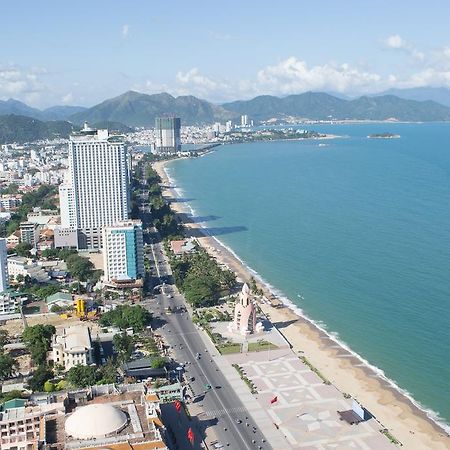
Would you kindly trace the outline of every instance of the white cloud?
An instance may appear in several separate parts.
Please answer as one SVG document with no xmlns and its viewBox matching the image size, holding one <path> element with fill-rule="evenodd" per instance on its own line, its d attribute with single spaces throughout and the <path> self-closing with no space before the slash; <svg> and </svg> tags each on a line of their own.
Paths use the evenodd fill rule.
<svg viewBox="0 0 450 450">
<path fill-rule="evenodd" d="M 396 34 L 390 36 L 383 40 L 386 46 L 393 49 L 397 49 L 406 48 L 408 44 L 407 43 L 400 35 Z"/>
<path fill-rule="evenodd" d="M 68 104 L 73 102 L 74 98 L 72 93 L 69 93 L 65 95 L 61 98 L 61 100 L 63 103 Z"/>
<path fill-rule="evenodd" d="M 410 55 L 414 60 L 419 61 L 423 61 L 425 58 L 425 54 L 416 48 L 409 42 L 404 39 L 398 34 L 393 35 L 389 36 L 383 40 L 385 46 L 390 49 L 403 51 Z"/>
<path fill-rule="evenodd" d="M 121 34 L 124 39 L 126 39 L 128 37 L 129 33 L 129 26 L 128 24 L 124 24 L 121 29 Z"/>
<path fill-rule="evenodd" d="M 343 64 L 339 65 L 331 64 L 318 65 L 310 67 L 305 62 L 294 57 L 290 57 L 275 65 L 268 66 L 258 72 L 257 77 L 257 84 L 258 90 L 274 93 L 288 94 L 302 92 L 310 90 L 328 90 L 342 92 L 360 91 L 374 88 L 381 82 L 382 77 L 378 74 L 359 69 L 348 64 Z"/>
<path fill-rule="evenodd" d="M 206 90 L 212 90 L 218 88 L 218 83 L 205 76 L 200 74 L 198 68 L 193 68 L 189 71 L 182 73 L 184 72 L 179 71 L 176 76 L 176 80 L 182 85 L 190 85 L 190 86 L 194 85 Z"/>
<path fill-rule="evenodd" d="M 41 75 L 46 73 L 45 69 L 39 68 L 32 68 L 26 69 L 13 64 L 5 65 L 0 65 L 0 98 L 7 98 L 11 97 L 28 99 L 33 103 L 37 101 L 39 95 L 47 88 L 41 80 Z"/>
</svg>

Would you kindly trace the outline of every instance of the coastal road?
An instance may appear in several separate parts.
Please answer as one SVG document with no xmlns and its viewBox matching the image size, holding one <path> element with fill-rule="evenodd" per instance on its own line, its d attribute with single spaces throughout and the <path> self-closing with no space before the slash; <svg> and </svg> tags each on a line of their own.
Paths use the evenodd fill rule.
<svg viewBox="0 0 450 450">
<path fill-rule="evenodd" d="M 166 284 L 159 295 L 153 300 L 145 301 L 145 306 L 156 315 L 160 317 L 167 323 L 157 331 L 162 334 L 165 340 L 172 348 L 173 358 L 178 362 L 184 364 L 186 379 L 193 379 L 189 384 L 197 400 L 196 403 L 204 412 L 197 416 L 200 422 L 197 424 L 202 428 L 202 422 L 207 422 L 207 427 L 212 426 L 217 439 L 224 447 L 236 450 L 265 449 L 271 448 L 261 431 L 255 427 L 245 406 L 240 400 L 222 373 L 214 358 L 206 348 L 197 328 L 192 322 L 188 312 L 182 312 L 186 306 L 184 299 L 173 286 Z M 147 256 L 151 259 L 160 279 L 170 276 L 170 269 L 162 252 L 162 246 L 158 243 L 147 247 Z M 168 315 L 164 309 L 170 306 L 174 312 Z"/>
</svg>

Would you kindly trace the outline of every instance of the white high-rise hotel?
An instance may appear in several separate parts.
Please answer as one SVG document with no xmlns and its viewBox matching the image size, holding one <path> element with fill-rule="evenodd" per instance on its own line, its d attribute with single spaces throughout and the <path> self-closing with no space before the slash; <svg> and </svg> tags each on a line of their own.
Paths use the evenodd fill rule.
<svg viewBox="0 0 450 450">
<path fill-rule="evenodd" d="M 78 249 L 98 249 L 102 247 L 102 228 L 128 219 L 128 212 L 130 199 L 127 149 L 122 136 L 109 135 L 108 130 L 99 130 L 91 129 L 85 124 L 83 129 L 78 133 L 73 134 L 70 138 L 68 158 L 69 160 L 68 179 L 65 184 L 60 186 L 61 222 L 63 228 L 76 229 L 78 233 Z"/>
</svg>

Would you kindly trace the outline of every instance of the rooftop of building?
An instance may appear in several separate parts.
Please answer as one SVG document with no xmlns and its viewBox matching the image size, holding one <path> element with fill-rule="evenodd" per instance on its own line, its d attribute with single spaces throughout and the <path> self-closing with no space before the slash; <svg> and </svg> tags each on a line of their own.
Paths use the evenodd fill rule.
<svg viewBox="0 0 450 450">
<path fill-rule="evenodd" d="M 60 301 L 67 302 L 71 302 L 72 300 L 72 295 L 68 293 L 61 292 L 57 292 L 57 293 L 51 295 L 46 298 L 46 302 L 48 303 L 52 303 Z"/>
<path fill-rule="evenodd" d="M 90 349 L 92 346 L 92 342 L 89 328 L 81 325 L 72 326 L 63 328 L 62 333 L 54 336 L 54 344 L 58 344 L 62 345 L 65 351 L 70 353 L 75 352 L 77 353 L 86 350 Z"/>
<path fill-rule="evenodd" d="M 109 131 L 106 129 L 100 129 L 90 128 L 86 121 L 83 127 L 80 131 L 72 133 L 70 137 L 70 141 L 75 142 L 107 142 L 112 143 L 116 142 L 120 143 L 124 142 L 124 135 L 109 134 Z"/>
<path fill-rule="evenodd" d="M 126 228 L 135 227 L 135 226 L 142 227 L 142 221 L 140 220 L 128 220 L 124 221 L 120 221 L 113 225 L 104 227 L 105 230 L 110 230 Z"/>
<path fill-rule="evenodd" d="M 141 389 L 95 396 L 84 405 L 76 408 L 71 415 L 57 419 L 57 424 L 59 439 L 64 441 L 66 449 L 100 449 L 131 450 L 162 449 L 166 448 L 159 431 L 163 425 L 158 417 L 158 413 L 147 416 L 146 403 L 155 406 L 155 410 L 150 407 L 150 411 L 159 411 L 159 399 L 157 395 L 147 398 Z M 104 390 L 107 386 L 99 388 Z M 156 423 L 153 419 L 157 419 Z"/>
<path fill-rule="evenodd" d="M 177 255 L 179 254 L 191 252 L 195 250 L 195 244 L 189 239 L 184 239 L 182 240 L 174 240 L 170 242 L 170 245 L 173 252 Z"/>
</svg>

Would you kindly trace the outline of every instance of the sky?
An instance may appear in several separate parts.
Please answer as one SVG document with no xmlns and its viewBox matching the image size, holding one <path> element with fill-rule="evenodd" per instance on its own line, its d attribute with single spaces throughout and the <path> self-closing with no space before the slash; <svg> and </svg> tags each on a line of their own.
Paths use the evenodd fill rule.
<svg viewBox="0 0 450 450">
<path fill-rule="evenodd" d="M 379 92 L 392 88 L 431 87 L 450 87 L 450 34 L 449 30 L 450 2 L 443 0 L 400 0 L 380 1 L 328 0 L 228 1 L 96 0 L 71 2 L 52 0 L 28 1 L 24 0 L 0 1 L 2 21 L 0 36 L 0 99 L 14 98 L 40 108 L 56 105 L 73 105 L 90 106 L 130 90 L 152 94 L 165 91 L 175 95 L 193 95 L 218 103 L 265 94 L 282 96 L 310 91 L 322 91 L 350 96 Z"/>
</svg>

